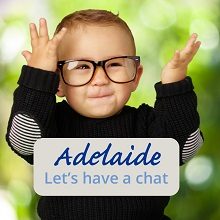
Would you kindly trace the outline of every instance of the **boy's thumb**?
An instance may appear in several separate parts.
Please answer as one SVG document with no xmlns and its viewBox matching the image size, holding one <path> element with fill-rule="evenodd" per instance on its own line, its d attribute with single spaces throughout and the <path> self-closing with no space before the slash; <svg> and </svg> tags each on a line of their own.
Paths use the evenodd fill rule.
<svg viewBox="0 0 220 220">
<path fill-rule="evenodd" d="M 27 62 L 28 63 L 31 57 L 32 53 L 28 51 L 23 51 L 22 54 Z"/>
</svg>

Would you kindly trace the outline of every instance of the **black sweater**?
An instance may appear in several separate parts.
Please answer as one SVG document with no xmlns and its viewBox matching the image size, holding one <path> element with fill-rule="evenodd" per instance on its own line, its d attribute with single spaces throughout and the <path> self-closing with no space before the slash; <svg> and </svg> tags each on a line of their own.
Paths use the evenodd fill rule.
<svg viewBox="0 0 220 220">
<path fill-rule="evenodd" d="M 180 146 L 180 159 L 183 165 L 182 152 L 187 139 L 199 126 L 199 116 L 197 112 L 197 102 L 190 76 L 178 82 L 167 84 L 156 83 L 155 88 L 157 93 L 157 97 L 154 108 L 147 105 L 143 104 L 137 108 L 125 106 L 120 113 L 114 116 L 103 119 L 95 119 L 85 117 L 76 112 L 70 107 L 66 101 L 56 103 L 55 94 L 57 90 L 59 80 L 59 76 L 51 72 L 33 68 L 24 65 L 18 82 L 19 86 L 14 93 L 14 101 L 9 122 L 6 136 L 9 146 L 20 156 L 33 165 L 33 155 L 29 155 L 23 154 L 15 149 L 10 141 L 9 135 L 13 119 L 18 114 L 25 114 L 35 120 L 39 127 L 41 132 L 41 137 L 58 137 L 62 138 L 87 137 L 127 138 L 154 137 L 168 137 L 176 139 Z M 116 197 L 111 196 L 89 197 L 76 196 L 76 197 L 54 197 L 41 197 L 38 206 L 38 214 L 44 220 L 125 220 L 148 219 L 157 220 L 166 218 L 163 213 L 165 208 L 169 201 L 169 197 L 146 197 L 136 196 L 128 197 L 124 196 Z"/>
</svg>

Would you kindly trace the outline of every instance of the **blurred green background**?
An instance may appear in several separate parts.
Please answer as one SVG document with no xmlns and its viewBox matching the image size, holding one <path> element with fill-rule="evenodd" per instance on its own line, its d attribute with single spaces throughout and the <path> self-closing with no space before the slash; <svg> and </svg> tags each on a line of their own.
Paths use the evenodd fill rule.
<svg viewBox="0 0 220 220">
<path fill-rule="evenodd" d="M 183 47 L 190 34 L 194 32 L 198 33 L 202 44 L 198 53 L 189 67 L 188 74 L 192 77 L 198 98 L 198 109 L 201 120 L 201 128 L 205 137 L 205 143 L 195 158 L 181 168 L 180 190 L 171 200 L 166 210 L 166 214 L 174 220 L 220 220 L 220 214 L 220 149 L 219 139 L 220 133 L 220 48 L 219 41 L 220 19 L 220 0 L 145 0 L 114 0 L 110 1 L 98 0 L 68 0 L 64 1 L 54 0 L 0 0 L 0 104 L 0 220 L 37 220 L 36 207 L 38 196 L 34 193 L 32 185 L 32 167 L 12 152 L 5 141 L 5 135 L 13 97 L 13 92 L 16 87 L 21 68 L 25 61 L 20 52 L 25 49 L 31 50 L 30 43 L 28 25 L 31 21 L 37 23 L 40 17 L 45 17 L 48 21 L 50 36 L 52 36 L 57 24 L 65 15 L 77 10 L 88 8 L 106 9 L 118 14 L 128 23 L 136 39 L 137 53 L 141 57 L 144 68 L 144 75 L 138 89 L 133 95 L 128 105 L 137 106 L 144 102 L 153 105 L 155 98 L 154 84 L 160 80 L 160 73 L 162 68 L 171 57 L 174 51 Z"/>
</svg>

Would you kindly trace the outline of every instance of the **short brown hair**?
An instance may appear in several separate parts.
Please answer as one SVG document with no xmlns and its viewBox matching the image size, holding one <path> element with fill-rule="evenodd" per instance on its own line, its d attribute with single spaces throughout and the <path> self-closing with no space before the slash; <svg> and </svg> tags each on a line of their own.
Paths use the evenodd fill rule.
<svg viewBox="0 0 220 220">
<path fill-rule="evenodd" d="M 117 25 L 125 30 L 128 34 L 129 35 L 134 48 L 134 53 L 136 53 L 134 38 L 132 33 L 126 22 L 119 17 L 119 14 L 114 14 L 111 12 L 106 10 L 92 9 L 88 9 L 84 10 L 76 11 L 64 17 L 61 21 L 57 26 L 55 32 L 56 33 L 60 31 L 63 27 L 70 27 L 84 25 L 98 24 L 101 25 Z"/>
</svg>

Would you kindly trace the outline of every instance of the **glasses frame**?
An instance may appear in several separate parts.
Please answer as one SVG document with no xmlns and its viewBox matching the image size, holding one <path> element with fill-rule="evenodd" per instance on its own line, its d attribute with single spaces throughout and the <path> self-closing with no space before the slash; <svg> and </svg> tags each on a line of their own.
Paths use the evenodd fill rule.
<svg viewBox="0 0 220 220">
<path fill-rule="evenodd" d="M 109 80 L 115 83 L 122 84 L 130 82 L 135 80 L 137 72 L 137 69 L 140 64 L 140 56 L 120 56 L 116 57 L 113 57 L 109 59 L 99 61 L 95 61 L 83 59 L 77 60 L 66 60 L 58 61 L 57 64 L 57 68 L 60 70 L 62 78 L 65 84 L 69 85 L 70 86 L 76 87 L 83 86 L 89 83 L 93 78 L 95 74 L 96 69 L 98 66 L 102 67 L 105 73 Z M 79 85 L 72 85 L 66 82 L 63 75 L 63 68 L 64 64 L 71 62 L 73 62 L 74 61 L 84 61 L 88 62 L 92 64 L 94 68 L 93 73 L 90 79 L 86 83 Z M 118 58 L 128 58 L 133 60 L 134 61 L 135 61 L 136 66 L 136 70 L 133 79 L 125 82 L 117 82 L 111 79 L 108 75 L 106 69 L 105 71 L 105 66 L 106 62 L 107 62 L 113 59 L 117 59 Z"/>
</svg>

